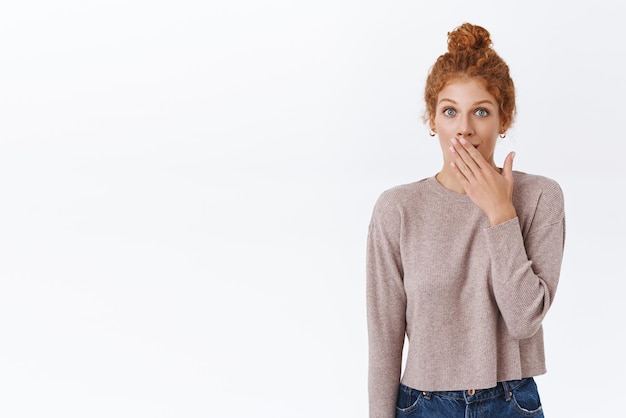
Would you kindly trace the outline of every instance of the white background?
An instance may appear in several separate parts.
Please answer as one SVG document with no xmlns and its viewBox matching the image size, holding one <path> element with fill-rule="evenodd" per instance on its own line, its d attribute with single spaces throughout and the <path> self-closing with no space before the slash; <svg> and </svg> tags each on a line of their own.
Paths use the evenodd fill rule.
<svg viewBox="0 0 626 418">
<path fill-rule="evenodd" d="M 0 406 L 1 417 L 133 417 L 274 417 L 367 417 L 367 349 L 364 294 L 365 238 L 373 203 L 384 189 L 435 174 L 441 166 L 440 150 L 421 121 L 423 88 L 428 69 L 446 48 L 446 33 L 467 20 L 490 30 L 495 48 L 509 64 L 518 90 L 518 121 L 498 147 L 498 163 L 510 149 L 516 151 L 515 169 L 554 177 L 565 191 L 568 232 L 560 288 L 545 325 L 548 374 L 537 379 L 547 417 L 616 416 L 624 411 L 619 393 L 624 373 L 624 235 L 624 127 L 623 10 L 618 1 L 571 2 L 261 1 L 93 1 L 6 1 L 0 8 Z"/>
</svg>

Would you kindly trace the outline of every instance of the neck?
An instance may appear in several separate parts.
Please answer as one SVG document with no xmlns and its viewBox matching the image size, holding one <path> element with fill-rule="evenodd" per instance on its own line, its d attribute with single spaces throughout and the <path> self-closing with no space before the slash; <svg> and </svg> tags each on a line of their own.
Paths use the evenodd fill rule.
<svg viewBox="0 0 626 418">
<path fill-rule="evenodd" d="M 461 194 L 466 194 L 465 190 L 461 184 L 457 179 L 456 175 L 449 166 L 445 164 L 441 171 L 435 176 L 436 180 L 442 185 L 446 188 L 454 192 Z M 503 171 L 499 168 L 492 163 L 493 168 L 499 173 Z"/>
<path fill-rule="evenodd" d="M 444 168 L 435 176 L 436 180 L 443 186 L 448 189 L 454 192 L 461 194 L 466 194 L 465 190 L 461 184 L 456 178 L 455 174 L 451 170 L 447 170 Z"/>
</svg>

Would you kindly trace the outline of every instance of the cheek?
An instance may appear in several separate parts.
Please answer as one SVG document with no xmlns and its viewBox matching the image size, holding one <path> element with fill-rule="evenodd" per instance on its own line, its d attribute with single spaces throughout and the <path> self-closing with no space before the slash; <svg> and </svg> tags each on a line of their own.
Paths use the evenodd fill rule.
<svg viewBox="0 0 626 418">
<path fill-rule="evenodd" d="M 439 135 L 439 143 L 441 150 L 442 153 L 445 160 L 449 160 L 451 158 L 451 154 L 449 150 L 449 149 L 451 145 L 450 140 L 445 137 L 441 137 L 441 135 Z"/>
<path fill-rule="evenodd" d="M 450 123 L 444 123 L 446 122 L 439 119 L 435 119 L 434 125 L 435 129 L 440 136 L 449 136 L 452 130 L 450 126 Z"/>
<path fill-rule="evenodd" d="M 484 142 L 479 149 L 479 150 L 484 157 L 492 157 L 494 153 L 496 147 L 496 143 L 495 140 L 493 141 Z"/>
</svg>

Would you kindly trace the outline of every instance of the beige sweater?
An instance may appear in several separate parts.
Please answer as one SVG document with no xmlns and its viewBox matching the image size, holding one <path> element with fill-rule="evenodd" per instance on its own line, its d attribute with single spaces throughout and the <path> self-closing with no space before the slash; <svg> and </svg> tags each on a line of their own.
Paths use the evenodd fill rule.
<svg viewBox="0 0 626 418">
<path fill-rule="evenodd" d="M 565 233 L 565 223 L 562 191 L 556 182 L 547 178 L 515 171 L 513 201 L 518 217 L 490 228 L 488 218 L 467 196 L 447 190 L 433 177 L 384 191 L 376 203 L 369 228 L 367 258 L 367 301 L 369 345 L 369 394 L 371 418 L 391 418 L 395 416 L 395 405 L 400 377 L 405 332 L 408 337 L 409 347 L 402 383 L 416 389 L 428 391 L 491 388 L 499 381 L 525 378 L 545 373 L 542 322 L 554 298 L 562 261 Z"/>
</svg>

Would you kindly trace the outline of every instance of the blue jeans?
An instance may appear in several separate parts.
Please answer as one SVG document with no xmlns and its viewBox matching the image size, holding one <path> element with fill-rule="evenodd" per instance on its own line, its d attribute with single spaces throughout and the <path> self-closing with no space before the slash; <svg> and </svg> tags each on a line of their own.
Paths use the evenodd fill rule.
<svg viewBox="0 0 626 418">
<path fill-rule="evenodd" d="M 543 412 L 536 384 L 532 377 L 519 380 L 515 380 L 498 383 L 495 387 L 474 392 L 469 390 L 427 392 L 413 389 L 403 384 L 400 384 L 396 410 L 396 418 L 506 418 L 529 417 L 544 418 Z"/>
</svg>

